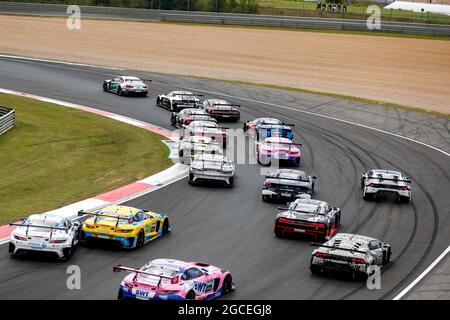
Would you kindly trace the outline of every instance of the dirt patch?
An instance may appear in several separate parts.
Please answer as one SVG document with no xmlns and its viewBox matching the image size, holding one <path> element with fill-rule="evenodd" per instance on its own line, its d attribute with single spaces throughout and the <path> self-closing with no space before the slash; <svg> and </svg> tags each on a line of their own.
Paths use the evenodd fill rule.
<svg viewBox="0 0 450 320">
<path fill-rule="evenodd" d="M 358 35 L 242 28 L 117 21 L 82 20 L 82 30 L 67 30 L 65 19 L 10 16 L 0 16 L 0 52 L 34 57 L 55 59 L 149 71 L 273 84 L 379 100 L 450 114 L 450 41 L 441 41 L 405 38 L 377 37 Z"/>
</svg>

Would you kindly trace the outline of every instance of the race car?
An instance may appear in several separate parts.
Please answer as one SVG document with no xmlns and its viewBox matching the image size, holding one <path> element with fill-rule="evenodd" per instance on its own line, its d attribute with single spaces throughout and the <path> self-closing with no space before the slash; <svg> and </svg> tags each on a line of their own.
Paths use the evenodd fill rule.
<svg viewBox="0 0 450 320">
<path fill-rule="evenodd" d="M 293 139 L 294 135 L 292 127 L 295 126 L 292 124 L 261 124 L 256 127 L 255 136 L 257 141 L 261 141 L 269 137 L 275 137 L 282 138 Z"/>
<path fill-rule="evenodd" d="M 234 104 L 222 99 L 210 99 L 203 101 L 202 108 L 207 111 L 210 116 L 220 121 L 220 120 L 225 121 L 225 120 L 230 121 L 234 121 L 236 122 L 240 120 L 240 110 L 239 112 L 240 105 Z"/>
<path fill-rule="evenodd" d="M 340 225 L 341 217 L 341 209 L 336 207 L 331 207 L 326 201 L 314 200 L 308 195 L 302 195 L 300 198 L 289 204 L 289 208 L 278 208 L 282 211 L 277 214 L 274 227 L 274 232 L 277 237 L 282 237 L 289 234 L 292 235 L 297 235 L 312 236 L 319 240 L 326 240 L 334 235 Z"/>
<path fill-rule="evenodd" d="M 235 167 L 234 163 L 223 155 L 215 154 L 202 154 L 204 155 L 195 156 L 193 160 L 190 164 L 188 180 L 189 184 L 196 184 L 200 182 L 219 182 L 229 187 L 233 187 L 235 172 Z"/>
<path fill-rule="evenodd" d="M 269 137 L 261 141 L 257 141 L 255 145 L 255 155 L 259 164 L 266 165 L 270 165 L 272 160 L 273 159 L 277 159 L 281 162 L 288 162 L 293 164 L 296 166 L 300 165 L 301 156 L 301 152 L 300 148 L 301 144 L 293 143 L 291 139 L 276 137 Z"/>
<path fill-rule="evenodd" d="M 274 125 L 281 125 L 284 123 L 280 120 L 275 118 L 255 118 L 257 119 L 245 121 L 243 127 L 244 132 L 245 132 L 251 129 L 252 132 L 255 133 L 257 129 L 257 127 L 263 124 Z"/>
<path fill-rule="evenodd" d="M 366 279 L 373 271 L 374 266 L 382 267 L 388 264 L 391 260 L 392 251 L 390 245 L 379 240 L 370 237 L 359 235 L 344 233 L 339 233 L 323 244 L 312 244 L 319 246 L 311 253 L 310 269 L 313 274 L 330 273 L 343 273 L 349 275 L 354 279 Z"/>
<path fill-rule="evenodd" d="M 214 118 L 210 117 L 206 111 L 202 109 L 196 108 L 187 108 L 177 112 L 172 112 L 171 119 L 171 124 L 174 126 L 179 128 L 183 125 L 187 125 L 193 121 L 208 121 L 217 122 Z"/>
<path fill-rule="evenodd" d="M 189 136 L 182 140 L 179 140 L 178 145 L 179 158 L 182 163 L 190 162 L 196 155 L 209 154 L 217 154 L 221 155 L 223 152 L 219 144 L 213 140 L 209 137 L 205 136 Z"/>
<path fill-rule="evenodd" d="M 302 194 L 312 195 L 314 191 L 315 182 L 317 178 L 314 176 L 307 176 L 303 171 L 288 169 L 277 169 L 275 172 L 267 176 L 262 189 L 262 201 L 277 200 L 282 200 L 291 199 Z"/>
<path fill-rule="evenodd" d="M 408 203 L 411 199 L 412 194 L 411 185 L 411 179 L 402 175 L 400 172 L 388 170 L 375 169 L 361 174 L 361 186 L 363 198 L 365 200 L 372 200 L 386 196 L 394 196 L 398 202 Z"/>
<path fill-rule="evenodd" d="M 113 79 L 105 80 L 103 83 L 103 90 L 106 92 L 112 92 L 120 96 L 125 95 L 130 95 L 134 94 L 143 96 L 147 96 L 148 92 L 148 85 L 144 82 L 151 82 L 151 80 L 142 80 L 136 77 L 132 76 L 118 76 Z"/>
<path fill-rule="evenodd" d="M 16 227 L 10 235 L 9 244 L 9 252 L 12 256 L 28 253 L 39 253 L 52 256 L 63 260 L 67 260 L 71 257 L 79 242 L 79 238 L 81 223 L 76 221 L 73 221 L 57 215 L 47 214 L 34 214 L 18 223 L 9 224 Z"/>
<path fill-rule="evenodd" d="M 194 94 L 188 91 L 172 91 L 171 93 L 158 95 L 156 102 L 157 106 L 163 107 L 171 111 L 177 111 L 184 108 L 195 108 L 199 107 L 200 103 L 200 99 L 198 97 L 204 95 L 198 94 Z"/>
<path fill-rule="evenodd" d="M 223 128 L 219 127 L 216 121 L 200 121 L 194 120 L 187 125 L 183 125 L 180 129 L 180 137 L 183 139 L 188 136 L 206 136 L 212 138 L 216 142 L 220 143 L 224 149 L 226 148 L 227 142 L 227 134 Z"/>
<path fill-rule="evenodd" d="M 77 212 L 79 216 L 90 216 L 83 222 L 80 239 L 84 242 L 94 241 L 102 241 L 113 244 L 118 245 L 123 248 L 136 248 L 141 247 L 157 238 L 169 233 L 171 229 L 168 217 L 163 214 L 126 206 L 108 206 L 96 212 L 81 211 Z"/>
<path fill-rule="evenodd" d="M 113 272 L 121 272 L 123 271 L 131 273 L 122 280 L 119 288 L 118 297 L 119 300 L 128 299 L 151 300 L 211 300 L 222 296 L 233 291 L 235 287 L 231 273 L 229 271 L 201 262 L 187 262 L 171 259 L 156 259 L 149 262 L 139 269 L 125 267 L 120 265 L 113 267 Z"/>
</svg>

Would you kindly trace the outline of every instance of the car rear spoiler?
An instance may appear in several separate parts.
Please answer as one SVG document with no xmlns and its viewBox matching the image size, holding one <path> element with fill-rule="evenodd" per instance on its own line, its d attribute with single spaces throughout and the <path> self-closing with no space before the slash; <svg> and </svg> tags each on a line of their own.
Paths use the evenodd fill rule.
<svg viewBox="0 0 450 320">
<path fill-rule="evenodd" d="M 273 179 L 286 180 L 290 180 L 300 182 L 308 182 L 310 181 L 305 181 L 293 178 L 288 178 L 273 176 L 268 175 L 264 177 L 267 179 Z M 317 180 L 317 177 L 315 176 L 308 176 L 312 178 L 312 180 Z"/>
<path fill-rule="evenodd" d="M 118 265 L 113 267 L 113 272 L 116 273 L 124 271 L 132 273 L 135 273 L 134 279 L 135 281 L 138 274 L 143 274 L 159 277 L 160 279 L 157 286 L 159 287 L 161 284 L 162 279 L 166 279 L 171 280 L 177 276 L 171 277 L 158 274 L 145 271 L 133 268 L 126 267 L 121 265 Z"/>
<path fill-rule="evenodd" d="M 213 106 L 218 106 L 231 107 L 235 107 L 239 108 L 242 106 L 238 104 L 228 104 L 218 103 L 214 103 Z"/>
<path fill-rule="evenodd" d="M 278 124 L 267 124 L 263 123 L 260 125 L 260 129 L 273 128 L 279 128 L 284 126 L 288 127 L 292 128 L 290 127 L 295 127 L 295 124 L 288 124 L 284 123 Z"/>
<path fill-rule="evenodd" d="M 310 214 L 324 215 L 323 213 L 316 212 L 310 213 L 312 212 L 307 212 L 299 210 L 293 209 L 282 207 L 280 207 L 276 208 L 280 211 L 292 211 L 301 213 Z"/>
<path fill-rule="evenodd" d="M 132 218 L 123 216 L 117 216 L 99 213 L 88 212 L 86 211 L 81 210 L 79 211 L 78 212 L 78 216 L 85 216 L 83 215 L 93 216 L 95 217 L 94 222 L 95 224 L 97 221 L 98 217 L 103 217 L 117 219 L 116 226 L 117 227 L 119 223 L 120 220 L 129 220 Z"/>
<path fill-rule="evenodd" d="M 269 144 L 274 144 L 287 145 L 291 146 L 293 145 L 298 146 L 302 146 L 302 144 L 300 143 L 296 143 L 290 142 L 292 143 L 286 142 L 262 142 L 260 143 Z"/>
<path fill-rule="evenodd" d="M 12 226 L 21 227 L 26 227 L 26 236 L 28 236 L 29 227 L 42 228 L 46 229 L 50 229 L 50 239 L 51 239 L 53 231 L 54 230 L 60 230 L 68 232 L 68 228 L 64 227 L 56 227 L 33 224 L 17 223 L 11 223 L 8 225 Z"/>
<path fill-rule="evenodd" d="M 367 252 L 365 251 L 355 249 L 343 248 L 338 247 L 334 246 L 326 245 L 320 243 L 312 242 L 311 241 L 310 245 L 313 246 L 323 247 L 338 250 L 342 250 L 352 252 L 356 252 L 364 254 L 367 254 Z"/>
<path fill-rule="evenodd" d="M 385 178 L 376 176 L 370 176 L 366 179 L 371 180 L 372 180 L 387 181 L 402 182 L 411 183 L 411 179 L 401 179 L 389 178 Z"/>
</svg>

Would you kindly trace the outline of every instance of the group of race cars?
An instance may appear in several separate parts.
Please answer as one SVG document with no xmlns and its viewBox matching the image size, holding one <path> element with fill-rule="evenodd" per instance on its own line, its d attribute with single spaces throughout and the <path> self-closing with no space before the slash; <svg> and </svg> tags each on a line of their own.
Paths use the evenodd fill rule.
<svg viewBox="0 0 450 320">
<path fill-rule="evenodd" d="M 275 220 L 273 231 L 276 237 L 299 235 L 315 238 L 317 248 L 311 252 L 310 269 L 312 273 L 346 273 L 357 279 L 370 274 L 373 266 L 381 267 L 390 262 L 392 253 L 391 246 L 379 240 L 365 236 L 338 232 L 341 220 L 341 209 L 333 206 L 324 201 L 312 199 L 317 178 L 297 169 L 281 168 L 266 176 L 262 189 L 262 200 L 287 202 L 287 207 L 280 208 Z M 94 212 L 78 211 L 78 218 L 73 220 L 50 214 L 34 214 L 19 222 L 11 224 L 15 227 L 10 236 L 9 251 L 12 256 L 32 252 L 47 253 L 62 259 L 70 259 L 79 243 L 105 242 L 114 244 L 125 249 L 139 248 L 171 231 L 169 217 L 164 214 L 125 206 L 110 206 Z M 171 124 L 180 129 L 178 148 L 180 161 L 189 164 L 188 183 L 193 184 L 208 181 L 219 182 L 227 186 L 233 186 L 235 175 L 235 163 L 222 154 L 227 145 L 227 135 L 217 122 L 225 120 L 240 121 L 240 106 L 221 99 L 199 100 L 200 95 L 185 91 L 173 91 L 168 94 L 157 96 L 157 105 L 172 111 Z M 130 272 L 120 283 L 118 299 L 211 299 L 219 297 L 235 289 L 231 272 L 202 262 L 187 262 L 171 259 L 155 259 L 138 269 L 118 265 L 113 268 L 114 272 Z M 274 118 L 259 118 L 244 123 L 243 128 L 255 141 L 255 155 L 259 164 L 268 165 L 275 159 L 299 166 L 301 157 L 300 144 L 294 143 L 293 126 Z M 371 200 L 393 194 L 398 201 L 406 203 L 411 200 L 411 179 L 396 171 L 376 169 L 361 173 L 361 187 L 363 200 Z M 104 82 L 103 89 L 121 95 L 138 94 L 147 95 L 148 87 L 145 82 L 135 77 L 121 76 Z"/>
</svg>

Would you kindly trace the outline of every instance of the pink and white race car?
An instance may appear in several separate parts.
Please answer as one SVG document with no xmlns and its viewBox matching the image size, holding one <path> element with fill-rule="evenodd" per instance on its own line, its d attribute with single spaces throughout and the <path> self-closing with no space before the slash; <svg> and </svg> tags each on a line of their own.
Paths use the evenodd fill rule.
<svg viewBox="0 0 450 320">
<path fill-rule="evenodd" d="M 139 269 L 128 268 L 120 265 L 114 267 L 112 272 L 118 272 L 125 271 L 131 273 L 122 280 L 119 290 L 118 299 L 162 300 L 208 300 L 220 297 L 234 290 L 235 287 L 230 272 L 206 263 L 196 262 L 187 262 L 170 259 L 157 259 L 149 262 Z"/>
<path fill-rule="evenodd" d="M 298 166 L 300 165 L 301 153 L 300 148 L 301 144 L 293 143 L 291 139 L 280 137 L 268 137 L 261 141 L 258 141 L 255 148 L 257 160 L 260 164 L 266 165 L 270 165 L 272 159 L 277 159 L 281 162 L 282 161 L 290 162 Z"/>
</svg>

